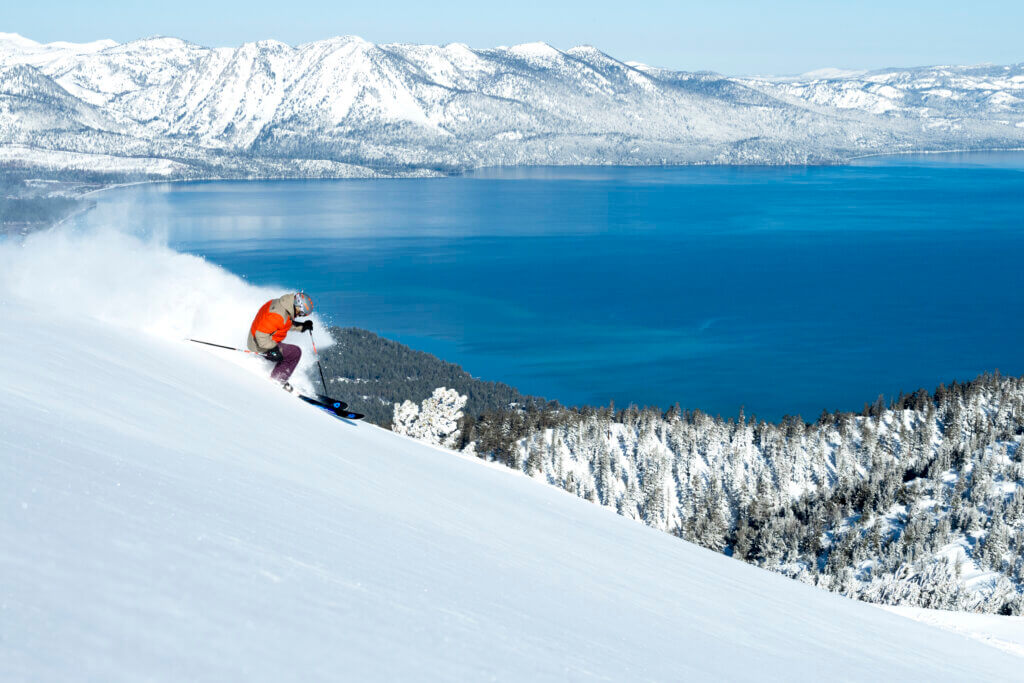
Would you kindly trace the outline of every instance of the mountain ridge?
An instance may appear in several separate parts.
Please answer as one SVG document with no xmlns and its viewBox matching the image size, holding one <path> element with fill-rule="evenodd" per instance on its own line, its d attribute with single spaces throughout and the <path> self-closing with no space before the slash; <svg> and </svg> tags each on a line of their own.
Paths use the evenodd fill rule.
<svg viewBox="0 0 1024 683">
<path fill-rule="evenodd" d="M 112 45 L 105 42 L 43 45 L 7 34 L 0 36 L 0 148 L 18 145 L 38 151 L 37 160 L 21 157 L 21 163 L 59 171 L 53 152 L 164 159 L 185 165 L 185 171 L 154 167 L 149 178 L 264 177 L 269 166 L 278 174 L 305 176 L 310 163 L 346 164 L 338 176 L 422 173 L 444 174 L 490 165 L 649 165 L 703 163 L 774 164 L 841 163 L 855 156 L 915 150 L 1010 148 L 1024 146 L 1024 65 L 917 68 L 823 74 L 828 78 L 782 77 L 729 77 L 709 72 L 676 71 L 621 61 L 587 44 L 563 51 L 541 42 L 476 50 L 458 42 L 442 46 L 368 42 L 356 36 L 344 36 L 292 46 L 273 40 L 247 42 L 236 48 L 209 48 L 165 35 Z M 32 69 L 61 92 L 40 86 L 30 105 L 23 96 L 24 69 Z M 82 105 L 96 112 L 88 121 L 74 114 Z"/>
</svg>

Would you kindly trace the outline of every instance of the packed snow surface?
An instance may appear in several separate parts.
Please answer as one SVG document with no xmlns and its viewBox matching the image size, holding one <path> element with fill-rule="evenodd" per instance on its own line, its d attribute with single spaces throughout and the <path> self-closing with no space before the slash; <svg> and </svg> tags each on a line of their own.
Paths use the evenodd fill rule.
<svg viewBox="0 0 1024 683">
<path fill-rule="evenodd" d="M 420 444 L 367 424 L 342 422 L 297 400 L 268 382 L 260 360 L 182 342 L 187 335 L 241 345 L 251 315 L 264 300 L 288 289 L 260 290 L 201 260 L 144 240 L 117 234 L 69 234 L 53 231 L 0 245 L 0 300 L 10 319 L 0 334 L 0 620 L 0 679 L 7 680 L 340 680 L 1002 680 L 1020 679 L 1021 659 L 981 643 L 809 587 L 683 542 L 508 470 Z"/>
<path fill-rule="evenodd" d="M 957 633 L 963 634 L 1010 653 L 1024 657 L 1024 616 L 1008 616 L 947 611 L 905 606 L 881 606 L 881 608 L 896 614 Z"/>
</svg>

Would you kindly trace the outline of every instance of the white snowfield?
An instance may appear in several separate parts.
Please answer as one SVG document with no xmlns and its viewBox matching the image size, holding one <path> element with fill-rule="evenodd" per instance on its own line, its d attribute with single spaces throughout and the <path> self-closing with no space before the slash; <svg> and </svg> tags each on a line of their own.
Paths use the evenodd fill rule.
<svg viewBox="0 0 1024 683">
<path fill-rule="evenodd" d="M 958 633 L 963 634 L 992 646 L 1024 658 L 1024 617 L 955 612 L 906 606 L 879 606 L 883 609 L 902 616 Z"/>
<path fill-rule="evenodd" d="M 260 290 L 197 258 L 121 235 L 73 235 L 52 232 L 0 244 L 0 301 L 9 318 L 0 335 L 0 680 L 93 680 L 604 680 L 621 681 L 1022 680 L 1022 660 L 984 644 L 803 585 L 686 543 L 503 468 L 417 443 L 364 423 L 348 424 L 306 405 L 267 382 L 257 360 L 180 341 L 190 334 L 239 344 L 255 307 L 280 290 Z"/>
</svg>

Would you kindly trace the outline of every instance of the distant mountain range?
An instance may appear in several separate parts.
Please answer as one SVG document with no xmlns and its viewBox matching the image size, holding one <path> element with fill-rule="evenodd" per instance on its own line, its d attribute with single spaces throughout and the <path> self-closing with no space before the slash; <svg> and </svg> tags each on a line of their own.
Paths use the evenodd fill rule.
<svg viewBox="0 0 1024 683">
<path fill-rule="evenodd" d="M 462 45 L 373 44 L 356 37 L 342 37 L 293 47 L 274 41 L 249 42 L 237 48 L 207 48 L 174 38 L 152 38 L 121 44 L 112 42 L 40 44 L 14 34 L 0 33 L 0 165 L 155 178 L 394 175 L 448 173 L 475 167 L 502 165 L 743 163 L 748 164 L 838 163 L 859 155 L 905 151 L 1024 147 L 1024 66 L 941 66 L 862 72 L 826 70 L 794 78 L 734 78 L 706 72 L 679 72 L 618 60 L 590 46 L 561 51 L 542 43 L 478 50 Z"/>
</svg>

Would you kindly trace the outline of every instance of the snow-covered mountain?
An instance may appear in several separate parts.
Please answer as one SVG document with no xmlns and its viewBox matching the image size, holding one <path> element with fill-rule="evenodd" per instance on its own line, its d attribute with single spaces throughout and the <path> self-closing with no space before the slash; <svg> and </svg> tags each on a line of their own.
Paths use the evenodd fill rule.
<svg viewBox="0 0 1024 683">
<path fill-rule="evenodd" d="M 0 161 L 61 168 L 63 155 L 100 155 L 125 159 L 126 169 L 138 173 L 139 159 L 165 159 L 150 172 L 156 176 L 358 175 L 448 171 L 480 166 L 520 164 L 829 163 L 864 154 L 918 150 L 1024 147 L 1024 66 L 936 67 L 875 72 L 821 73 L 798 79 L 730 78 L 716 74 L 677 72 L 617 60 L 590 46 L 561 51 L 542 43 L 478 50 L 462 45 L 372 44 L 356 37 L 342 37 L 293 47 L 274 41 L 249 42 L 237 48 L 206 48 L 174 38 L 151 38 L 127 43 L 39 44 L 14 34 L 0 34 Z"/>
<path fill-rule="evenodd" d="M 115 233 L 75 234 L 55 229 L 0 244 L 0 300 L 18 319 L 0 331 L 0 538 L 0 678 L 7 680 L 127 679 L 364 680 L 822 680 L 1011 680 L 1019 678 L 1020 659 L 983 644 L 809 587 L 672 538 L 507 469 L 423 445 L 366 424 L 343 424 L 272 386 L 254 359 L 184 343 L 186 334 L 237 343 L 254 309 L 277 290 L 260 290 L 198 258 Z"/>
</svg>

